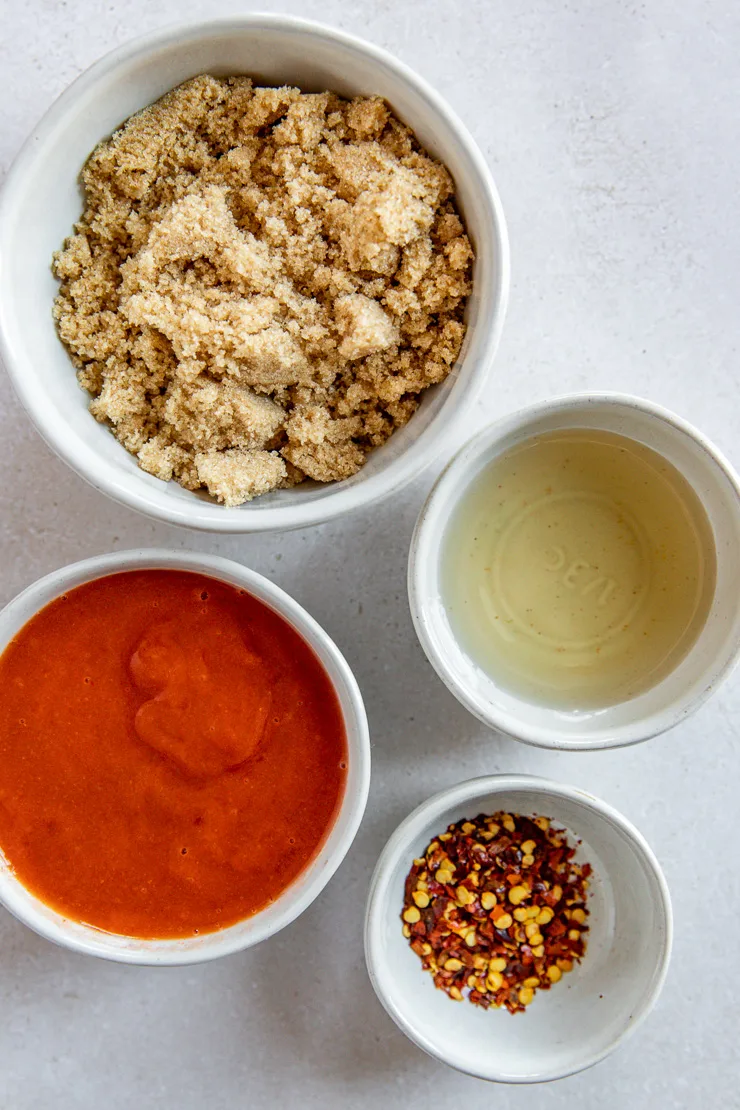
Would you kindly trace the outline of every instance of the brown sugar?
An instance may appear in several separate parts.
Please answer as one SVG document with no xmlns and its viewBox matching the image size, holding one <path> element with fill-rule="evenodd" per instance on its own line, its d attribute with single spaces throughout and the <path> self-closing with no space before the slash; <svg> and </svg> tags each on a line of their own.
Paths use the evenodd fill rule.
<svg viewBox="0 0 740 1110">
<path fill-rule="evenodd" d="M 423 389 L 444 379 L 457 358 L 464 334 L 463 312 L 471 281 L 472 250 L 455 207 L 452 179 L 378 97 L 344 100 L 333 93 L 306 94 L 295 88 L 260 88 L 245 77 L 219 79 L 204 75 L 188 81 L 131 119 L 93 152 L 84 169 L 85 213 L 53 263 L 61 287 L 53 309 L 58 331 L 76 366 L 80 383 L 92 395 L 91 410 L 152 475 L 208 492 L 228 506 L 308 477 L 323 482 L 346 478 L 359 470 L 369 453 L 412 417 Z"/>
</svg>

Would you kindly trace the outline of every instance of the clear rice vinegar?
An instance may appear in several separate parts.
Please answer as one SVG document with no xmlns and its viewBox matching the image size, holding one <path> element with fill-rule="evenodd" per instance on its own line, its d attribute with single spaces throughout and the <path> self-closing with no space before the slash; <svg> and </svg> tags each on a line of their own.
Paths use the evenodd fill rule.
<svg viewBox="0 0 740 1110">
<path fill-rule="evenodd" d="M 647 446 L 613 433 L 575 428 L 531 438 L 491 462 L 466 491 L 447 528 L 442 553 L 442 593 L 450 624 L 465 652 L 497 681 L 521 696 L 563 709 L 592 709 L 632 698 L 660 681 L 683 659 L 697 638 L 711 606 L 715 583 L 715 550 L 711 525 L 695 491 L 671 463 Z"/>
</svg>

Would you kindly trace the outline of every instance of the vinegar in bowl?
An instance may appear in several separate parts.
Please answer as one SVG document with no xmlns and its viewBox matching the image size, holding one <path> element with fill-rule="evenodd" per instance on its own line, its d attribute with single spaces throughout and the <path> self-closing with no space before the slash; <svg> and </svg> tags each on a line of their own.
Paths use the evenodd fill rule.
<svg viewBox="0 0 740 1110">
<path fill-rule="evenodd" d="M 663 680 L 689 652 L 704 625 L 713 600 L 716 575 L 716 553 L 711 525 L 694 489 L 667 459 L 642 443 L 612 432 L 589 429 L 567 429 L 529 438 L 491 461 L 465 492 L 449 522 L 443 542 L 441 562 L 442 596 L 452 630 L 466 654 L 501 686 L 522 697 L 561 709 L 596 709 L 631 699 Z"/>
</svg>

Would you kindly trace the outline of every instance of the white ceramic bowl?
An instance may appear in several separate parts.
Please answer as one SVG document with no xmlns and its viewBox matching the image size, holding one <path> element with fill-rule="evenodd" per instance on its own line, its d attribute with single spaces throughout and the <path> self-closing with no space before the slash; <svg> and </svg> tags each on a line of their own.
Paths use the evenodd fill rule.
<svg viewBox="0 0 740 1110">
<path fill-rule="evenodd" d="M 366 914 L 365 947 L 369 975 L 381 1003 L 403 1032 L 429 1054 L 462 1071 L 487 1080 L 514 1083 L 540 1082 L 560 1078 L 594 1065 L 632 1034 L 653 1007 L 666 977 L 672 942 L 672 914 L 669 894 L 660 866 L 641 834 L 611 806 L 578 789 L 528 775 L 500 775 L 471 780 L 441 792 L 422 804 L 397 828 L 380 856 L 371 884 Z M 583 961 L 547 992 L 539 992 L 525 1014 L 513 1015 L 504 1010 L 483 1010 L 465 1001 L 457 1004 L 437 989 L 401 932 L 404 882 L 414 858 L 422 855 L 429 842 L 451 822 L 503 810 L 524 815 L 545 815 L 582 841 L 575 858 L 594 867 L 589 894 L 589 942 Z"/>
<path fill-rule="evenodd" d="M 413 478 L 444 450 L 444 440 L 479 394 L 497 347 L 504 316 L 509 282 L 508 240 L 500 202 L 485 161 L 466 129 L 438 94 L 423 80 L 383 50 L 341 32 L 288 16 L 248 14 L 217 21 L 169 27 L 121 46 L 91 67 L 56 101 L 26 143 L 9 174 L 0 201 L 0 352 L 22 404 L 50 447 L 93 486 L 131 508 L 170 523 L 217 532 L 256 532 L 315 524 L 383 498 Z M 357 476 L 333 485 L 306 483 L 297 489 L 278 491 L 239 508 L 226 508 L 170 482 L 166 484 L 139 469 L 136 460 L 87 411 L 89 396 L 79 388 L 68 355 L 57 337 L 50 312 L 58 286 L 50 271 L 51 259 L 81 214 L 78 173 L 94 146 L 130 116 L 185 79 L 206 71 L 218 75 L 247 72 L 266 84 L 294 84 L 308 91 L 331 89 L 343 95 L 381 94 L 431 153 L 447 164 L 456 182 L 457 197 L 475 248 L 474 290 L 467 310 L 468 332 L 457 366 L 445 382 L 427 391 L 414 419 L 374 453 Z"/>
<path fill-rule="evenodd" d="M 579 750 L 614 747 L 643 741 L 670 728 L 694 711 L 725 679 L 740 655 L 740 560 L 740 481 L 728 462 L 698 430 L 665 409 L 642 399 L 614 393 L 575 395 L 552 399 L 512 414 L 485 429 L 459 452 L 438 480 L 420 514 L 411 545 L 408 582 L 411 611 L 417 633 L 431 664 L 454 695 L 483 723 L 528 743 L 543 747 Z M 533 435 L 571 428 L 594 428 L 618 433 L 646 444 L 669 460 L 689 482 L 704 505 L 714 533 L 717 563 L 716 589 L 711 611 L 696 643 L 679 665 L 657 685 L 629 701 L 591 712 L 567 712 L 524 700 L 500 686 L 461 649 L 448 620 L 440 586 L 440 556 L 442 539 L 451 517 L 466 488 L 492 459 Z"/>
<path fill-rule="evenodd" d="M 270 907 L 226 929 L 189 938 L 169 940 L 146 940 L 109 933 L 69 919 L 42 903 L 20 883 L 0 853 L 0 902 L 20 920 L 45 938 L 75 951 L 130 964 L 167 965 L 194 964 L 237 952 L 259 943 L 288 925 L 314 901 L 341 863 L 356 834 L 366 805 L 370 774 L 370 748 L 367 722 L 361 693 L 347 662 L 329 636 L 295 600 L 265 577 L 236 562 L 219 557 L 162 550 L 139 550 L 99 556 L 59 569 L 28 587 L 0 612 L 0 651 L 36 612 L 65 591 L 106 575 L 130 570 L 166 568 L 203 574 L 243 589 L 287 620 L 311 647 L 331 679 L 341 707 L 347 735 L 348 767 L 344 796 L 331 829 L 313 861 Z"/>
</svg>

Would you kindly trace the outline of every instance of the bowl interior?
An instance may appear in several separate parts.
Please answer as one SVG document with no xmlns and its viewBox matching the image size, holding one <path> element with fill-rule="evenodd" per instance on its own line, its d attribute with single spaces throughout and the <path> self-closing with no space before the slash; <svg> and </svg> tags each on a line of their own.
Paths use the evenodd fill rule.
<svg viewBox="0 0 740 1110">
<path fill-rule="evenodd" d="M 438 673 L 463 703 L 485 723 L 532 743 L 576 748 L 618 745 L 645 739 L 674 725 L 704 699 L 732 667 L 740 648 L 740 611 L 735 603 L 740 590 L 740 566 L 735 556 L 740 540 L 740 497 L 736 478 L 694 433 L 670 415 L 639 401 L 603 395 L 599 397 L 565 398 L 507 418 L 480 434 L 460 452 L 441 477 L 421 515 L 412 547 L 409 581 L 414 618 L 422 643 Z M 459 644 L 449 622 L 443 600 L 440 579 L 441 547 L 453 512 L 467 487 L 494 458 L 530 436 L 566 428 L 594 428 L 618 433 L 648 445 L 671 462 L 691 484 L 705 508 L 714 535 L 717 569 L 715 596 L 705 624 L 689 653 L 661 682 L 629 701 L 589 711 L 566 711 L 527 701 L 503 688 L 468 656 Z"/>
<path fill-rule="evenodd" d="M 492 779 L 487 790 L 478 783 L 466 784 L 422 806 L 395 833 L 381 857 L 370 896 L 366 936 L 368 964 L 376 992 L 394 1020 L 423 1049 L 459 1069 L 482 1078 L 510 1082 L 532 1082 L 556 1078 L 579 1070 L 601 1059 L 647 1013 L 660 988 L 670 948 L 670 909 L 658 866 L 621 821 L 592 808 L 590 796 L 574 790 L 559 795 L 533 778 L 529 786 L 498 786 Z M 452 821 L 498 811 L 547 816 L 581 842 L 576 858 L 592 863 L 594 872 L 589 893 L 589 943 L 583 962 L 548 991 L 538 993 L 524 1014 L 511 1015 L 505 1010 L 483 1010 L 467 1002 L 455 1003 L 437 988 L 400 931 L 404 881 L 414 857 L 421 855 L 431 839 Z"/>
<path fill-rule="evenodd" d="M 92 484 L 144 512 L 179 523 L 217 530 L 246 531 L 310 523 L 374 498 L 410 478 L 434 456 L 454 410 L 473 401 L 496 346 L 502 320 L 508 268 L 505 232 L 495 192 L 480 154 L 441 100 L 409 71 L 383 53 L 330 30 L 287 18 L 255 16 L 165 31 L 122 48 L 93 66 L 56 102 L 21 153 L 6 186 L 0 212 L 0 333 L 5 345 L 5 359 L 19 396 L 50 446 Z M 139 469 L 135 459 L 87 412 L 88 396 L 77 384 L 73 367 L 55 332 L 50 309 L 58 287 L 49 265 L 82 210 L 78 174 L 94 146 L 132 115 L 184 80 L 204 71 L 219 75 L 247 73 L 268 84 L 296 84 L 308 92 L 330 88 L 344 95 L 381 94 L 430 151 L 445 162 L 455 178 L 458 199 L 476 249 L 474 293 L 468 303 L 468 336 L 456 368 L 447 380 L 427 392 L 413 420 L 370 457 L 363 470 L 345 482 L 329 485 L 307 483 L 293 490 L 278 491 L 237 509 L 227 509 L 172 482 L 166 484 Z"/>
<path fill-rule="evenodd" d="M 0 651 L 38 610 L 69 589 L 105 575 L 130 570 L 168 568 L 204 574 L 246 590 L 287 620 L 312 648 L 333 683 L 341 707 L 347 735 L 347 775 L 344 794 L 333 823 L 313 861 L 270 906 L 224 930 L 185 938 L 148 940 L 109 933 L 68 918 L 41 902 L 20 883 L 0 851 L 0 900 L 15 915 L 40 934 L 57 943 L 82 951 L 122 962 L 153 964 L 175 964 L 200 962 L 247 948 L 270 936 L 293 920 L 315 899 L 343 859 L 355 835 L 364 810 L 369 784 L 369 738 L 361 695 L 349 667 L 329 637 L 303 609 L 284 592 L 257 573 L 223 558 L 153 550 L 102 556 L 63 568 L 30 586 L 0 611 Z"/>
</svg>

